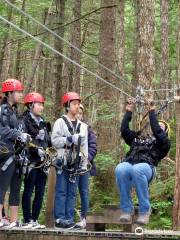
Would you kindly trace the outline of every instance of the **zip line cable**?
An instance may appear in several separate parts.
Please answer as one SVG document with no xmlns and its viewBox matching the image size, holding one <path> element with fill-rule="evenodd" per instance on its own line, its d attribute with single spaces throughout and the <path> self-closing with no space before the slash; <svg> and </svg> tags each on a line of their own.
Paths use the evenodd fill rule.
<svg viewBox="0 0 180 240">
<path fill-rule="evenodd" d="M 100 67 L 104 69 L 112 74 L 121 81 L 133 88 L 136 89 L 136 87 L 131 83 L 130 83 L 124 79 L 120 76 L 118 75 L 110 69 L 106 67 L 106 66 L 102 64 L 92 57 L 90 56 L 86 53 L 68 41 L 63 38 L 55 32 L 48 28 L 48 27 L 37 20 L 29 14 L 22 10 L 17 7 L 13 4 L 7 0 L 2 0 L 5 2 L 10 6 L 15 9 L 22 14 L 33 21 L 39 25 L 47 31 L 59 39 L 65 42 L 65 43 L 73 48 L 80 53 L 84 54 L 85 55 L 95 63 L 100 66 Z"/>
<path fill-rule="evenodd" d="M 63 41 L 76 50 L 81 53 L 85 55 L 95 63 L 112 74 L 121 81 L 133 88 L 136 89 L 138 89 L 131 83 L 130 83 L 120 76 L 118 75 L 110 69 L 105 66 L 97 61 L 97 60 L 90 56 L 86 53 L 71 43 L 60 36 L 55 32 L 50 29 L 45 25 L 40 22 L 31 16 L 31 15 L 20 9 L 13 4 L 7 0 L 2 0 L 5 2 L 10 6 L 15 9 L 22 14 L 30 19 L 35 22 L 47 31 L 49 32 L 56 37 Z M 145 92 L 150 92 L 163 91 L 167 91 L 176 90 L 180 88 L 172 88 L 170 89 L 144 89 Z M 155 100 L 156 102 L 159 101 L 167 101 L 165 100 Z"/>
<path fill-rule="evenodd" d="M 107 81 L 103 78 L 101 77 L 97 74 L 91 71 L 85 67 L 81 65 L 75 61 L 71 59 L 65 55 L 55 49 L 51 46 L 49 44 L 45 43 L 38 38 L 33 36 L 33 35 L 29 33 L 15 24 L 5 18 L 0 15 L 0 20 L 1 20 L 7 24 L 8 24 L 17 30 L 33 39 L 37 42 L 41 43 L 44 46 L 60 56 L 64 58 L 75 65 L 89 73 L 101 81 L 105 83 L 115 89 L 127 96 L 134 99 L 134 97 L 129 94 L 121 89 L 117 87 L 111 83 Z"/>
<path fill-rule="evenodd" d="M 1 20 L 7 24 L 8 24 L 17 30 L 24 34 L 28 36 L 37 42 L 41 43 L 41 44 L 55 53 L 61 56 L 67 60 L 80 68 L 81 68 L 98 79 L 99 80 L 105 83 L 118 91 L 122 93 L 128 97 L 129 97 L 135 100 L 136 104 L 137 103 L 143 104 L 145 102 L 141 99 L 139 100 L 138 96 L 134 97 L 121 89 L 117 87 L 111 83 L 107 81 L 103 78 L 99 76 L 99 75 L 95 73 L 71 59 L 65 55 L 61 53 L 48 44 L 41 41 L 39 38 L 35 37 L 34 36 L 23 29 L 20 28 L 20 27 L 13 23 L 8 20 L 0 15 L 0 20 Z M 160 99 L 158 100 L 153 100 L 153 102 L 172 102 L 172 99 L 171 101 L 168 99 Z"/>
</svg>

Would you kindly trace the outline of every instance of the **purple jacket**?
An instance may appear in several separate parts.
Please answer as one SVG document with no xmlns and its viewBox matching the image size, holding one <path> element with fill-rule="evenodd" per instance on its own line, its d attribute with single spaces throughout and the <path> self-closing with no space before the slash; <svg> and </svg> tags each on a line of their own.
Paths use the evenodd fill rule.
<svg viewBox="0 0 180 240">
<path fill-rule="evenodd" d="M 96 176 L 97 174 L 96 166 L 95 165 L 94 161 L 93 161 L 96 155 L 97 151 L 97 139 L 95 134 L 90 126 L 88 128 L 88 159 L 91 163 L 92 164 L 92 168 L 90 172 L 91 176 Z"/>
</svg>

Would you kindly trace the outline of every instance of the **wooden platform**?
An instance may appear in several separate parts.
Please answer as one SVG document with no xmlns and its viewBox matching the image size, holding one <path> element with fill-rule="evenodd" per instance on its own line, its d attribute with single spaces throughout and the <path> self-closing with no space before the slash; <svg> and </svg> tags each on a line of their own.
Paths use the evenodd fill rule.
<svg viewBox="0 0 180 240">
<path fill-rule="evenodd" d="M 131 222 L 127 224 L 120 224 L 119 217 L 120 219 L 121 212 L 118 206 L 114 205 L 106 205 L 101 213 L 97 214 L 97 213 L 88 214 L 86 219 L 87 223 L 87 227 L 86 229 L 90 231 L 105 231 L 108 224 L 115 225 L 122 225 L 122 228 L 124 232 L 134 232 L 134 231 L 137 226 L 137 224 L 135 224 L 138 214 L 138 208 L 135 208 L 135 211 Z"/>
<path fill-rule="evenodd" d="M 62 230 L 51 229 L 35 230 L 24 230 L 19 228 L 19 229 L 8 230 L 2 229 L 0 231 L 0 240 L 76 240 L 80 239 L 91 240 L 97 240 L 118 239 L 145 239 L 143 240 L 150 239 L 169 239 L 180 240 L 180 231 L 175 232 L 171 231 L 160 231 L 156 230 L 156 231 L 145 230 L 143 234 L 144 235 L 139 236 L 133 233 L 129 233 L 117 231 L 96 232 L 84 231 Z"/>
</svg>

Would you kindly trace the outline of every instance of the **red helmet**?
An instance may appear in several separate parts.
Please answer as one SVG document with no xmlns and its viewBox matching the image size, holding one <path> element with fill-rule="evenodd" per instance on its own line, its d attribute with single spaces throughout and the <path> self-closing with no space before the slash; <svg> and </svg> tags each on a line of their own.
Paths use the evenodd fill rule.
<svg viewBox="0 0 180 240">
<path fill-rule="evenodd" d="M 40 103 L 44 103 L 45 101 L 44 97 L 40 94 L 36 92 L 32 92 L 28 94 L 27 94 L 24 99 L 24 103 L 25 105 L 31 103 L 37 102 Z"/>
<path fill-rule="evenodd" d="M 78 94 L 75 92 L 68 92 L 64 94 L 62 98 L 62 104 L 63 106 L 71 101 L 75 100 L 79 100 L 81 103 L 81 100 L 79 94 Z"/>
<path fill-rule="evenodd" d="M 19 80 L 13 79 L 8 79 L 2 83 L 2 91 L 3 93 L 7 92 L 18 91 L 23 91 L 23 86 Z"/>
</svg>

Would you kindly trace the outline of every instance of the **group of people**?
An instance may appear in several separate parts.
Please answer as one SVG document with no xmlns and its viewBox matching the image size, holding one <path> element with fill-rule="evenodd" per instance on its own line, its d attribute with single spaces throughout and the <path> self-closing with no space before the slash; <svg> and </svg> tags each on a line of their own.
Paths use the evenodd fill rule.
<svg viewBox="0 0 180 240">
<path fill-rule="evenodd" d="M 86 217 L 89 205 L 89 201 L 88 182 L 90 174 L 95 176 L 96 170 L 93 160 L 97 151 L 96 136 L 91 127 L 83 122 L 83 115 L 84 109 L 80 97 L 77 93 L 71 92 L 66 93 L 62 99 L 62 105 L 65 110 L 65 115 L 61 116 L 55 123 L 52 132 L 49 124 L 42 118 L 44 107 L 45 98 L 39 93 L 33 92 L 28 93 L 24 98 L 23 102 L 26 108 L 23 114 L 18 113 L 18 106 L 22 101 L 23 85 L 19 80 L 13 79 L 8 79 L 2 83 L 2 92 L 4 95 L 1 100 L 0 113 L 0 205 L 0 227 L 12 228 L 20 226 L 25 229 L 32 228 L 44 228 L 45 226 L 38 223 L 38 219 L 41 211 L 47 178 L 47 172 L 43 172 L 43 163 L 45 156 L 46 149 L 54 146 L 57 152 L 56 163 L 56 172 L 57 174 L 56 181 L 54 207 L 55 227 L 70 228 L 74 227 L 79 228 L 85 228 L 86 224 Z M 74 214 L 75 208 L 77 187 L 81 197 L 81 219 L 76 225 L 74 222 Z M 22 225 L 18 220 L 18 210 L 20 203 L 20 193 L 22 178 L 24 182 L 24 187 L 22 197 L 22 206 L 24 222 Z M 5 195 L 9 190 L 9 200 L 10 218 L 8 222 L 4 215 L 4 203 Z M 31 200 L 33 193 L 34 193 L 34 198 L 32 202 Z"/>
<path fill-rule="evenodd" d="M 35 92 L 28 93 L 24 98 L 24 104 L 26 108 L 21 117 L 18 112 L 18 106 L 22 101 L 23 84 L 18 80 L 14 79 L 8 79 L 2 83 L 2 90 L 3 96 L 0 107 L 0 227 L 12 228 L 20 226 L 18 219 L 18 210 L 20 203 L 20 190 L 23 175 L 24 187 L 22 197 L 22 206 L 24 222 L 20 227 L 27 228 L 46 228 L 37 222 L 41 211 L 47 178 L 47 172 L 43 172 L 43 164 L 46 149 L 53 146 L 57 152 L 55 163 L 56 171 L 56 180 L 54 206 L 55 228 L 69 229 L 74 228 L 81 229 L 86 227 L 86 218 L 89 207 L 89 193 L 88 188 L 90 175 L 96 176 L 96 169 L 94 161 L 97 151 L 97 147 L 96 136 L 91 127 L 83 120 L 84 110 L 79 94 L 72 92 L 68 92 L 63 95 L 61 102 L 62 106 L 65 110 L 65 114 L 56 120 L 52 129 L 42 116 L 43 114 L 45 98 L 39 93 Z M 130 98 L 126 107 L 126 112 L 121 124 L 121 136 L 130 147 L 130 149 L 121 163 L 119 163 L 115 170 L 116 181 L 120 194 L 120 206 L 121 212 L 120 223 L 127 223 L 131 221 L 134 209 L 131 196 L 131 191 L 134 186 L 139 202 L 139 215 L 137 221 L 140 224 L 148 224 L 151 212 L 149 193 L 149 185 L 155 174 L 155 169 L 161 159 L 165 157 L 169 150 L 170 146 L 168 135 L 169 126 L 166 122 L 157 120 L 154 104 L 149 106 L 149 118 L 152 134 L 142 138 L 140 133 L 130 129 L 129 124 L 131 120 L 134 107 L 134 103 Z M 77 191 L 78 188 L 81 199 L 81 217 L 79 222 L 75 223 L 74 219 Z M 10 219 L 8 223 L 4 216 L 4 203 L 5 195 L 9 191 L 9 197 Z M 31 199 L 34 192 L 34 198 L 31 204 Z M 24 164 L 26 167 L 24 171 Z"/>
</svg>

